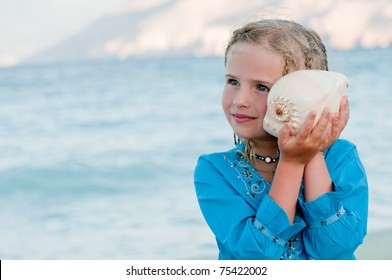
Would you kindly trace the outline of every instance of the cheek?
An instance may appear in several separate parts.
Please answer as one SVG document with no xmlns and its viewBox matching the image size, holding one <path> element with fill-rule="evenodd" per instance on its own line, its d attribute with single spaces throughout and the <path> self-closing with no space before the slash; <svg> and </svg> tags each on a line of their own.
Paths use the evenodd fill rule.
<svg viewBox="0 0 392 280">
<path fill-rule="evenodd" d="M 260 98 L 259 98 L 256 106 L 257 110 L 262 118 L 264 118 L 265 115 L 267 110 L 267 95 Z"/>
<path fill-rule="evenodd" d="M 233 102 L 233 94 L 229 91 L 225 87 L 222 94 L 222 99 L 221 101 L 222 107 L 226 115 L 228 114 L 231 106 Z"/>
</svg>

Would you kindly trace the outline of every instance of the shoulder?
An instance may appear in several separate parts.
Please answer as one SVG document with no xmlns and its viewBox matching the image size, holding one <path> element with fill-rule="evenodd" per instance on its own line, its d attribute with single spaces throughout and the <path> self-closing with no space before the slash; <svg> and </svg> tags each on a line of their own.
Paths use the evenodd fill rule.
<svg viewBox="0 0 392 280">
<path fill-rule="evenodd" d="M 357 149 L 355 144 L 345 139 L 337 139 L 334 144 L 326 150 L 325 154 L 326 158 L 329 157 L 336 157 L 357 156 Z"/>
<path fill-rule="evenodd" d="M 238 146 L 226 151 L 206 154 L 201 155 L 198 159 L 197 164 L 195 168 L 195 175 L 201 174 L 204 178 L 207 174 L 210 176 L 215 173 L 225 174 L 230 167 L 235 163 L 238 162 L 240 152 L 244 150 L 241 144 Z"/>
<path fill-rule="evenodd" d="M 357 148 L 355 144 L 347 140 L 343 139 L 337 139 L 334 144 L 325 151 L 325 157 L 327 165 L 330 170 L 345 168 L 351 168 L 354 166 L 361 167 L 359 168 L 363 169 L 363 165 L 360 158 Z"/>
<path fill-rule="evenodd" d="M 215 164 L 217 164 L 226 160 L 231 160 L 237 157 L 238 153 L 243 150 L 241 145 L 228 150 L 223 152 L 219 152 L 206 154 L 201 155 L 198 160 L 198 163 L 203 162 L 207 162 Z"/>
</svg>

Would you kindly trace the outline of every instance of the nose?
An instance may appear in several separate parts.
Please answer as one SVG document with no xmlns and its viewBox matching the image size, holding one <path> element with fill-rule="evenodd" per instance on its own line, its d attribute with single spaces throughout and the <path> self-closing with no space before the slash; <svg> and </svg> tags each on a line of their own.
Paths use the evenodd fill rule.
<svg viewBox="0 0 392 280">
<path fill-rule="evenodd" d="M 238 107 L 249 107 L 251 103 L 250 95 L 251 91 L 247 87 L 241 86 L 236 93 L 235 97 L 233 101 L 233 104 Z"/>
</svg>

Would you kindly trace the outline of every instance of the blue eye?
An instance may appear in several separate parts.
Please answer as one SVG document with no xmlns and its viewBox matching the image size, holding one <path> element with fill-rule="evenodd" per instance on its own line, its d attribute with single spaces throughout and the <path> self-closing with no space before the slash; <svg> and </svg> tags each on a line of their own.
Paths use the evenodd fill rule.
<svg viewBox="0 0 392 280">
<path fill-rule="evenodd" d="M 261 84 L 259 84 L 258 86 L 257 84 L 257 89 L 262 92 L 268 92 L 269 90 L 267 87 Z"/>
<path fill-rule="evenodd" d="M 239 84 L 237 80 L 233 79 L 229 79 L 228 82 L 228 84 L 235 86 L 237 86 Z"/>
</svg>

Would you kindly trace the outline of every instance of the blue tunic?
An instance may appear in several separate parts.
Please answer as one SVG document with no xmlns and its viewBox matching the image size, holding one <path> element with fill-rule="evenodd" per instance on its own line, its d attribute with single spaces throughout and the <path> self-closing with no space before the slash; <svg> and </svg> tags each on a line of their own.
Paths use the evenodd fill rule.
<svg viewBox="0 0 392 280">
<path fill-rule="evenodd" d="M 367 232 L 368 200 L 368 185 L 365 171 L 356 148 L 350 141 L 338 139 L 324 154 L 326 162 L 333 184 L 334 191 L 325 194 L 312 202 L 304 202 L 303 184 L 298 198 L 296 217 L 293 224 L 290 223 L 286 214 L 282 208 L 269 197 L 270 185 L 239 152 L 245 148 L 242 144 L 227 152 L 203 155 L 199 158 L 194 175 L 195 188 L 202 214 L 215 236 L 219 250 L 219 259 L 341 259 L 355 259 L 354 252 L 362 242 Z"/>
</svg>

